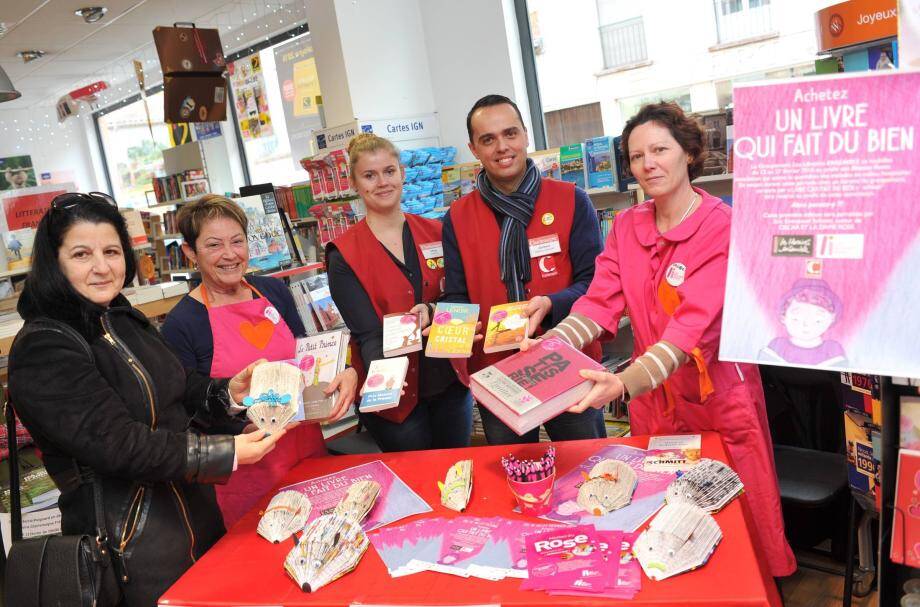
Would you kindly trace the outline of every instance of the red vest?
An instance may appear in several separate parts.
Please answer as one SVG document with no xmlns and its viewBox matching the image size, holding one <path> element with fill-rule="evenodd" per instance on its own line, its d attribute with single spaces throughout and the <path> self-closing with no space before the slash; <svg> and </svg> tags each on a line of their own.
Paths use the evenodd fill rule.
<svg viewBox="0 0 920 607">
<path fill-rule="evenodd" d="M 490 306 L 508 303 L 506 287 L 501 278 L 498 256 L 501 229 L 495 214 L 482 198 L 477 190 L 454 202 L 450 210 L 451 221 L 455 232 L 464 270 L 469 300 L 480 305 L 480 319 L 483 329 L 487 326 Z M 531 280 L 524 286 L 527 299 L 560 291 L 572 285 L 572 267 L 569 255 L 569 243 L 575 207 L 574 184 L 550 179 L 543 179 L 533 215 L 526 231 L 528 239 L 553 235 L 558 236 L 561 252 L 531 259 Z M 468 363 L 468 372 L 473 373 L 517 352 L 513 350 L 489 354 L 482 353 L 482 342 L 478 342 Z M 599 361 L 601 357 L 601 349 L 598 341 L 585 348 L 585 353 Z"/>
<path fill-rule="evenodd" d="M 385 314 L 405 312 L 416 305 L 414 291 L 410 282 L 389 256 L 385 248 L 377 239 L 363 219 L 332 243 L 341 253 L 367 293 L 381 322 Z M 444 273 L 443 261 L 433 269 L 429 267 L 420 248 L 422 244 L 441 241 L 442 224 L 438 221 L 427 219 L 411 214 L 404 214 L 415 244 L 422 275 L 422 302 L 433 302 L 441 295 Z M 408 385 L 398 407 L 375 413 L 398 424 L 405 420 L 418 402 L 419 352 L 408 354 L 410 363 L 406 378 Z M 359 391 L 366 377 L 366 368 L 360 356 L 360 348 L 353 338 L 351 344 L 351 363 L 359 377 Z"/>
</svg>

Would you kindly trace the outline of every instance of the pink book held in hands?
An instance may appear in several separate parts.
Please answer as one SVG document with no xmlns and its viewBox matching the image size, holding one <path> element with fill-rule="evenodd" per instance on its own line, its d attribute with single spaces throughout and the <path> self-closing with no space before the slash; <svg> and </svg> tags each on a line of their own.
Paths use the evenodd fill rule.
<svg viewBox="0 0 920 607">
<path fill-rule="evenodd" d="M 528 350 L 518 353 L 473 374 L 470 379 L 470 388 L 475 399 L 490 410 L 510 428 L 521 435 L 537 427 L 547 420 L 553 418 L 579 402 L 590 390 L 594 382 L 582 378 L 578 372 L 584 369 L 605 371 L 604 367 L 578 350 L 558 338 L 551 338 L 542 341 Z"/>
</svg>

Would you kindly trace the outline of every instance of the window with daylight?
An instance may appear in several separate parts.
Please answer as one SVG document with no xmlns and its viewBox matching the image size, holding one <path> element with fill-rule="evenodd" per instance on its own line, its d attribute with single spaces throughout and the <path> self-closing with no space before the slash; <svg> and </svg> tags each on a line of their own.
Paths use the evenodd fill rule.
<svg viewBox="0 0 920 607">
<path fill-rule="evenodd" d="M 597 0 L 599 31 L 603 56 L 604 69 L 613 69 L 639 63 L 648 60 L 643 19 L 635 3 L 624 0 Z"/>
<path fill-rule="evenodd" d="M 151 178 L 153 174 L 162 174 L 163 166 L 162 150 L 170 147 L 169 127 L 164 123 L 164 111 L 163 93 L 159 92 L 147 98 L 150 120 L 149 126 L 143 100 L 139 100 L 99 116 L 98 125 L 108 171 L 113 189 L 112 193 L 120 207 L 143 208 L 147 206 L 145 191 L 152 191 Z"/>
<path fill-rule="evenodd" d="M 775 33 L 772 6 L 770 0 L 713 0 L 719 44 L 728 44 Z"/>
</svg>

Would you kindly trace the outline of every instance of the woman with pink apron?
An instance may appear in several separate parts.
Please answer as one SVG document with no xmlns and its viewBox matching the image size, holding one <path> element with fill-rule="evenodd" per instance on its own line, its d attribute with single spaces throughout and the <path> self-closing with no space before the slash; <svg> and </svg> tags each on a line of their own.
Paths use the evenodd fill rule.
<svg viewBox="0 0 920 607">
<path fill-rule="evenodd" d="M 202 283 L 179 302 L 168 315 L 161 331 L 186 367 L 194 368 L 213 377 L 230 377 L 257 360 L 279 361 L 294 358 L 297 337 L 306 333 L 290 291 L 281 280 L 260 276 L 243 277 L 249 262 L 246 214 L 230 200 L 217 195 L 207 195 L 181 208 L 176 219 L 184 239 L 183 250 L 201 271 Z M 227 528 L 247 512 L 301 460 L 326 454 L 320 424 L 302 423 L 290 430 L 258 464 L 237 468 L 227 484 L 216 486 L 217 497 Z M 351 369 L 347 369 L 331 381 L 328 392 L 338 389 L 339 395 L 330 421 L 340 417 L 354 400 L 358 375 Z M 242 414 L 231 431 L 240 432 L 247 423 Z"/>
<path fill-rule="evenodd" d="M 597 258 L 595 276 L 585 296 L 574 302 L 571 315 L 546 334 L 562 337 L 580 349 L 606 332 L 615 335 L 621 315 L 628 309 L 634 336 L 633 362 L 619 374 L 582 370 L 582 376 L 596 382 L 590 393 L 569 411 L 576 412 L 621 398 L 629 400 L 630 424 L 634 435 L 719 432 L 743 484 L 763 562 L 774 577 L 788 576 L 796 570 L 796 561 L 784 535 L 784 525 L 763 393 L 757 366 L 719 361 L 719 348 L 729 240 L 730 208 L 718 199 L 689 184 L 700 173 L 705 157 L 702 130 L 675 105 L 662 103 L 646 106 L 626 124 L 622 139 L 631 170 L 651 200 L 617 215 L 603 253 Z"/>
<path fill-rule="evenodd" d="M 218 307 L 211 307 L 205 285 L 201 284 L 201 292 L 207 312 L 214 343 L 214 351 L 210 371 L 210 377 L 231 377 L 255 360 L 279 361 L 294 358 L 296 341 L 290 329 L 280 316 L 279 312 L 260 292 L 244 281 L 257 297 L 250 300 Z M 218 502 L 228 527 L 251 509 L 260 498 L 275 486 L 292 467 L 305 458 L 325 455 L 326 451 L 320 425 L 315 423 L 301 423 L 287 432 L 272 451 L 257 464 L 237 468 L 226 485 L 216 485 Z"/>
</svg>

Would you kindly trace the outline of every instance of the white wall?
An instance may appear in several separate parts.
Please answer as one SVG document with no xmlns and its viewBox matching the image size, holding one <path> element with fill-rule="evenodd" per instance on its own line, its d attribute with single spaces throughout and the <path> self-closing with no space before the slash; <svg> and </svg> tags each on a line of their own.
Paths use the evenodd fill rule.
<svg viewBox="0 0 920 607">
<path fill-rule="evenodd" d="M 471 160 L 465 124 L 466 114 L 474 102 L 485 94 L 498 93 L 513 99 L 519 104 L 527 129 L 531 124 L 512 0 L 389 0 L 382 2 L 343 0 L 312 0 L 307 4 L 308 20 L 316 53 L 318 77 L 323 94 L 326 123 L 331 126 L 345 123 L 355 118 L 368 119 L 396 118 L 437 112 L 439 121 L 441 144 L 457 146 L 459 160 Z"/>
<path fill-rule="evenodd" d="M 75 185 L 79 191 L 104 190 L 104 180 L 98 179 L 94 168 L 84 120 L 92 118 L 72 117 L 58 125 L 54 107 L 46 111 L 34 110 L 4 110 L 0 107 L 0 157 L 30 155 L 39 181 L 41 172 L 72 171 Z"/>
<path fill-rule="evenodd" d="M 354 116 L 367 120 L 410 116 L 435 112 L 435 106 L 430 77 L 419 0 L 388 0 L 384 2 L 354 2 L 350 0 L 335 0 L 337 16 Z"/>
<path fill-rule="evenodd" d="M 323 108 L 326 124 L 330 126 L 343 124 L 354 119 L 346 69 L 336 13 L 336 7 L 333 0 L 312 0 L 306 3 L 307 16 L 316 60 L 317 74 L 323 98 Z"/>
<path fill-rule="evenodd" d="M 520 106 L 527 129 L 531 128 L 527 98 L 516 90 L 511 50 L 519 41 L 509 39 L 505 21 L 506 14 L 503 3 L 492 0 L 469 0 L 462 2 L 451 0 L 419 0 L 431 72 L 431 84 L 439 117 L 442 145 L 457 145 L 459 162 L 474 159 L 467 147 L 466 115 L 475 101 L 486 94 L 495 93 L 509 96 Z M 521 66 L 519 56 L 516 65 Z M 524 78 L 521 70 L 519 79 Z"/>
</svg>

